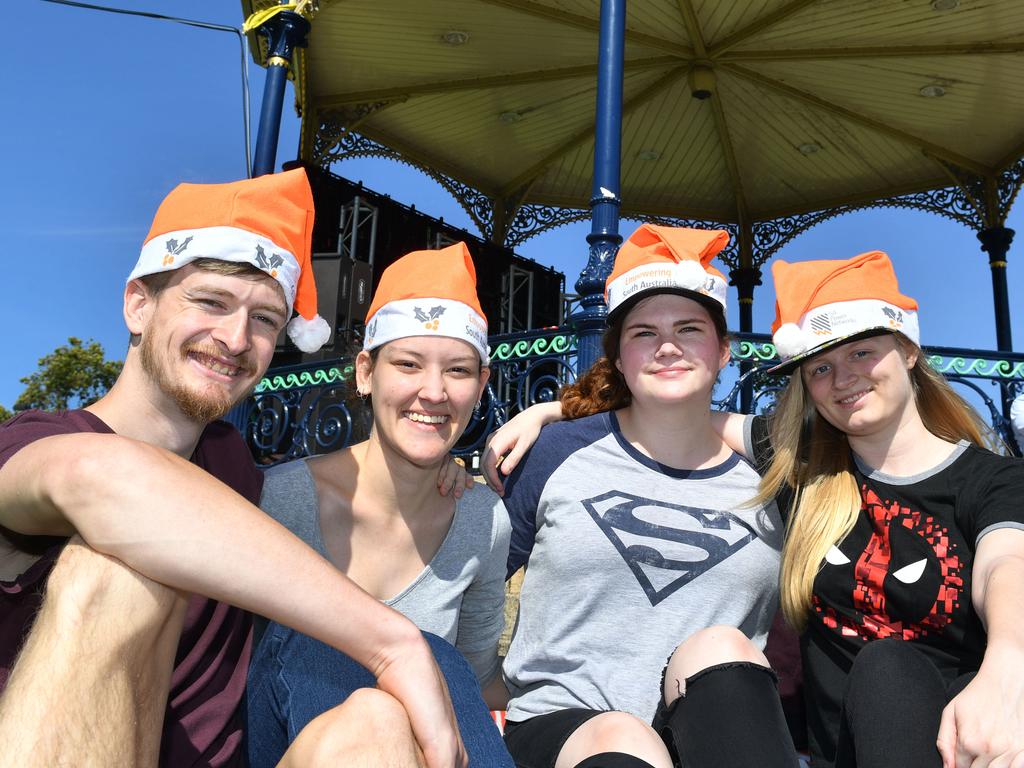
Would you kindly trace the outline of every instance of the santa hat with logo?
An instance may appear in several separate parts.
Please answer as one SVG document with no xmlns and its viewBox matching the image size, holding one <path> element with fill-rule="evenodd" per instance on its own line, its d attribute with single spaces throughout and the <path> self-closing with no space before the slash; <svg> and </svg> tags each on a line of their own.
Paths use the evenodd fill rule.
<svg viewBox="0 0 1024 768">
<path fill-rule="evenodd" d="M 487 322 L 476 293 L 476 274 L 472 258 L 465 243 L 460 242 L 442 249 L 411 252 L 389 265 L 382 274 L 365 320 L 364 349 L 368 351 L 395 340 L 412 336 L 439 336 L 459 339 L 467 342 L 479 353 L 482 365 L 488 365 Z"/>
<path fill-rule="evenodd" d="M 792 263 L 777 260 L 772 267 L 776 296 L 776 318 L 772 327 L 774 344 L 783 362 L 768 371 L 777 374 L 790 373 L 803 360 L 839 344 L 883 332 L 900 332 L 916 344 L 920 343 L 916 301 L 900 293 L 896 276 L 888 256 L 880 251 L 871 251 L 846 260 L 823 260 Z"/>
<path fill-rule="evenodd" d="M 314 215 L 314 203 L 305 170 L 297 169 L 224 184 L 179 184 L 161 203 L 129 280 L 177 269 L 197 259 L 210 259 L 254 265 L 277 281 L 283 289 L 290 315 L 293 307 L 298 314 L 287 325 L 288 335 L 301 351 L 317 351 L 330 337 L 330 326 L 317 313 L 317 297 L 311 261 L 311 243 Z"/>
<path fill-rule="evenodd" d="M 726 306 L 726 280 L 722 273 L 710 265 L 711 260 L 729 243 L 728 233 L 721 230 L 704 230 L 643 224 L 620 247 L 616 256 L 613 271 L 606 281 L 605 295 L 609 323 L 631 308 L 644 296 L 662 293 L 675 293 L 701 302 L 710 309 L 724 314 Z"/>
</svg>

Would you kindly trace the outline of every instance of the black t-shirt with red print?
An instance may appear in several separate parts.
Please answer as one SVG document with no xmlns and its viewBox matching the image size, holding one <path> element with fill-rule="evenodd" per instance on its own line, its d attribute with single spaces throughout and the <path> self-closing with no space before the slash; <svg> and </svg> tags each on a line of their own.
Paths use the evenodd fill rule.
<svg viewBox="0 0 1024 768">
<path fill-rule="evenodd" d="M 997 455 L 962 442 L 944 462 L 922 474 L 898 478 L 871 469 L 854 458 L 862 502 L 861 513 L 848 537 L 829 550 L 814 583 L 811 611 L 802 643 L 811 749 L 815 757 L 833 755 L 847 674 L 859 650 L 872 639 L 895 638 L 913 643 L 932 660 L 947 681 L 980 666 L 987 636 L 971 599 L 971 574 L 978 541 L 988 532 L 1005 527 L 1024 529 L 1024 460 Z M 763 419 L 757 418 L 751 430 L 758 465 L 763 467 L 770 455 Z M 829 765 L 829 760 L 815 760 L 815 765 Z"/>
</svg>

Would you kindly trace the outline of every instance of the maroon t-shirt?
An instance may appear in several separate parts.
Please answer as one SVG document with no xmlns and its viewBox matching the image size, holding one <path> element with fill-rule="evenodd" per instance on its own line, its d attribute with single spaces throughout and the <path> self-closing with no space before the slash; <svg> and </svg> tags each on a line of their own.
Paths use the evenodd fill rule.
<svg viewBox="0 0 1024 768">
<path fill-rule="evenodd" d="M 251 644 L 251 616 L 242 610 L 195 595 L 190 601 L 172 675 L 161 746 L 160 765 L 169 768 L 196 766 L 224 768 L 244 765 L 241 707 Z M 24 551 L 45 554 L 14 582 L 0 582 L 0 691 L 4 688 L 13 662 L 38 610 L 46 578 L 64 543 L 58 538 L 20 536 L 0 527 L 0 534 Z M 237 430 L 226 422 L 216 422 L 205 428 L 191 461 L 254 503 L 258 503 L 263 480 Z M 24 412 L 0 426 L 0 467 L 21 448 L 43 437 L 82 432 L 112 433 L 111 429 L 92 413 L 82 410 L 58 413 Z"/>
</svg>

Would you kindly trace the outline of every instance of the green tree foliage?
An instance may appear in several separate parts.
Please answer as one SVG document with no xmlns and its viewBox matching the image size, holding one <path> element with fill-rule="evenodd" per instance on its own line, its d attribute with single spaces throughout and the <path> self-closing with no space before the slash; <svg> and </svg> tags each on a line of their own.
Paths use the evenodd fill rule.
<svg viewBox="0 0 1024 768">
<path fill-rule="evenodd" d="M 14 415 L 11 411 L 7 410 L 1 403 L 0 406 L 0 423 L 3 423 Z"/>
<path fill-rule="evenodd" d="M 86 344 L 76 337 L 69 337 L 67 345 L 59 347 L 38 361 L 39 370 L 20 380 L 26 387 L 14 404 L 14 411 L 20 411 L 35 408 L 46 410 L 62 410 L 89 405 L 104 395 L 113 384 L 121 370 L 123 362 L 106 360 L 103 348 L 98 342 L 91 340 Z"/>
</svg>

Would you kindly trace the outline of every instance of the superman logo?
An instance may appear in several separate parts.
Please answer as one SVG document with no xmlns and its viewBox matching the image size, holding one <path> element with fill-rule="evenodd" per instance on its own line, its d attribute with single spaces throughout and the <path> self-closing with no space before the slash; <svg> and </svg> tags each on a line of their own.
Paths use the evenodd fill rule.
<svg viewBox="0 0 1024 768">
<path fill-rule="evenodd" d="M 833 545 L 826 556 L 829 580 L 837 584 L 843 603 L 837 611 L 815 594 L 813 598 L 814 608 L 825 626 L 845 636 L 868 640 L 895 637 L 906 640 L 914 640 L 936 633 L 952 622 L 954 611 L 960 608 L 965 588 L 963 575 L 964 563 L 956 553 L 956 545 L 950 541 L 949 531 L 931 516 L 891 501 L 884 501 L 874 492 L 864 487 L 862 509 L 870 523 L 870 531 L 859 526 L 841 543 L 842 549 Z"/>
<path fill-rule="evenodd" d="M 693 507 L 645 498 L 621 491 L 611 491 L 581 502 L 634 574 L 653 607 L 693 580 L 725 560 L 757 537 L 750 525 L 730 512 Z"/>
</svg>

